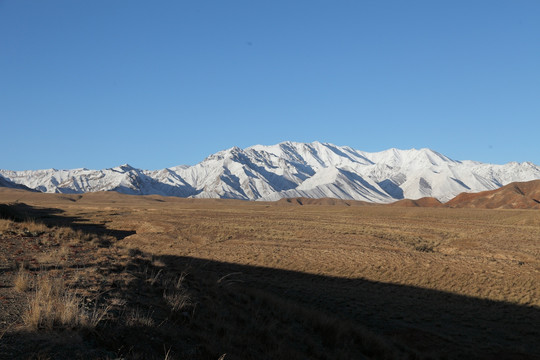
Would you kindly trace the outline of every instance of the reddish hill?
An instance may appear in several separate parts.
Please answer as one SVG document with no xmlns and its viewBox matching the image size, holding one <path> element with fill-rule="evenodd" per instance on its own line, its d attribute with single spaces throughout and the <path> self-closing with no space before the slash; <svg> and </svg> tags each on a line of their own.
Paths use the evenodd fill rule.
<svg viewBox="0 0 540 360">
<path fill-rule="evenodd" d="M 347 200 L 332 198 L 319 198 L 321 199 L 300 197 L 298 198 L 283 198 L 275 202 L 275 204 L 280 205 L 330 205 L 353 206 L 358 206 L 377 205 L 377 204 L 360 201 L 354 200 Z"/>
<path fill-rule="evenodd" d="M 431 197 L 426 197 L 415 200 L 407 199 L 403 199 L 396 202 L 390 204 L 390 206 L 403 207 L 438 207 L 442 206 L 442 204 L 438 199 Z"/>
<path fill-rule="evenodd" d="M 462 193 L 446 203 L 444 206 L 458 208 L 476 208 L 499 209 L 540 209 L 540 180 L 525 182 L 519 182 L 511 183 L 495 190 L 487 191 L 476 193 Z"/>
</svg>

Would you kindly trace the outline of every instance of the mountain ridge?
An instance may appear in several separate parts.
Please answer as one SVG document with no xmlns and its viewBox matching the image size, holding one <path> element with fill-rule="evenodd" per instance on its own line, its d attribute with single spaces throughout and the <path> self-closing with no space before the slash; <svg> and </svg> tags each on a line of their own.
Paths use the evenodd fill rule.
<svg viewBox="0 0 540 360">
<path fill-rule="evenodd" d="M 390 203 L 404 199 L 416 200 L 426 197 L 433 197 L 444 203 L 462 192 L 477 192 L 496 189 L 512 182 L 540 179 L 540 167 L 530 162 L 519 163 L 513 162 L 503 165 L 489 164 L 468 160 L 459 161 L 427 148 L 403 150 L 394 148 L 373 153 L 356 150 L 350 147 L 318 142 L 306 143 L 287 141 L 273 145 L 256 145 L 245 148 L 233 147 L 210 155 L 199 163 L 192 166 L 181 165 L 154 171 L 138 169 L 127 164 L 108 169 L 96 170 L 85 169 L 59 170 L 53 169 L 20 171 L 0 170 L 0 174 L 8 184 L 22 185 L 38 191 L 69 194 L 102 191 L 117 191 L 121 193 L 137 195 L 155 195 L 200 198 L 229 198 L 233 199 L 273 201 L 283 198 L 332 198 L 380 203 Z"/>
</svg>

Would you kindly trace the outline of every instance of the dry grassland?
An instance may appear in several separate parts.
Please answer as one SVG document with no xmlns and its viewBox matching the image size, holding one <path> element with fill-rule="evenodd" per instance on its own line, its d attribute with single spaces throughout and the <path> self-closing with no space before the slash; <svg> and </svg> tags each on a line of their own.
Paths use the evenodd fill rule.
<svg viewBox="0 0 540 360">
<path fill-rule="evenodd" d="M 385 206 L 301 205 L 283 202 L 269 203 L 124 196 L 118 194 L 50 195 L 2 190 L 0 196 L 3 203 L 23 202 L 46 222 L 47 217 L 79 234 L 65 236 L 72 245 L 82 243 L 107 252 L 111 263 L 121 264 L 118 276 L 142 278 L 147 287 L 158 289 L 159 309 L 168 308 L 163 317 L 150 300 L 134 302 L 132 298 L 115 294 L 115 306 L 104 302 L 101 308 L 121 308 L 126 317 L 125 326 L 159 327 L 163 320 L 182 325 L 196 336 L 185 341 L 191 352 L 189 358 L 217 358 L 227 353 L 226 358 L 281 358 L 288 353 L 293 358 L 461 358 L 465 357 L 521 359 L 534 358 L 539 355 L 540 319 L 540 215 L 539 210 L 496 210 L 429 208 L 402 208 Z M 70 249 L 52 248 L 36 257 L 38 263 L 62 263 L 73 266 Z M 26 270 L 12 266 L 16 293 L 31 292 Z M 172 344 L 154 358 L 182 354 Z M 132 282 L 125 280 L 123 291 L 133 291 Z M 38 222 L 28 232 L 45 231 Z M 0 221 L 0 231 L 6 232 L 10 226 Z M 134 352 L 120 352 L 128 358 L 137 358 Z M 112 254 L 121 254 L 121 260 L 113 260 Z M 58 228 L 54 236 L 61 238 L 62 229 Z M 10 262 L 9 254 L 4 253 L 4 262 Z M 95 321 L 91 327 L 101 328 Z M 91 321 L 86 313 L 85 324 Z"/>
<path fill-rule="evenodd" d="M 136 209 L 127 217 L 111 217 L 113 226 L 125 229 L 136 229 L 136 234 L 124 239 L 124 244 L 160 255 L 177 255 L 254 266 L 260 266 L 326 276 L 364 279 L 395 284 L 410 285 L 475 297 L 519 304 L 540 306 L 540 290 L 537 283 L 540 267 L 540 213 L 536 211 L 494 211 L 438 208 L 434 209 L 419 208 L 303 206 L 279 207 L 263 204 L 232 203 L 230 206 L 209 206 L 179 204 L 172 209 L 162 208 Z"/>
</svg>

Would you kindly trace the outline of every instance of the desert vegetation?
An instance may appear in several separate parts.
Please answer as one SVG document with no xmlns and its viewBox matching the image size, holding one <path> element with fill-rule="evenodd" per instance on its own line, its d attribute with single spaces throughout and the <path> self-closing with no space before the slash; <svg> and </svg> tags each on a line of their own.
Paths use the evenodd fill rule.
<svg viewBox="0 0 540 360">
<path fill-rule="evenodd" d="M 1 247 L 0 292 L 0 358 L 189 359 L 349 359 L 356 358 L 396 359 L 461 358 L 534 358 L 538 353 L 540 310 L 538 275 L 540 268 L 540 212 L 533 210 L 495 210 L 370 206 L 326 205 L 315 202 L 302 205 L 298 202 L 263 203 L 126 196 L 113 193 L 77 195 L 52 195 L 3 190 L 0 194 L 0 234 Z"/>
</svg>

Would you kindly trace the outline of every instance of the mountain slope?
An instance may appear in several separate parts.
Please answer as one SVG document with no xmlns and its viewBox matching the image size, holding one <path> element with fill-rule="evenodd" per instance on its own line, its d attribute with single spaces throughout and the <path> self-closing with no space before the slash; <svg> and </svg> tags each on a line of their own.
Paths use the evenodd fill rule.
<svg viewBox="0 0 540 360">
<path fill-rule="evenodd" d="M 540 167 L 531 163 L 511 163 L 503 165 L 486 164 L 473 161 L 457 161 L 429 149 L 413 149 L 407 150 L 391 149 L 374 153 L 362 152 L 349 147 L 317 142 L 309 143 L 285 142 L 269 146 L 257 145 L 242 149 L 235 147 L 213 154 L 194 166 L 180 166 L 154 171 L 140 170 L 127 165 L 101 170 L 76 169 L 72 170 L 56 170 L 18 171 L 0 170 L 0 174 L 9 182 L 23 185 L 43 192 L 78 193 L 101 191 L 116 191 L 128 194 L 148 194 L 200 198 L 226 198 L 250 200 L 275 200 L 292 197 L 317 198 L 325 197 L 381 203 L 390 203 L 402 199 L 419 199 L 425 197 L 432 197 L 444 202 L 463 192 L 476 192 L 495 189 L 512 182 L 540 179 Z"/>
<path fill-rule="evenodd" d="M 1 175 L 0 176 L 0 187 L 10 188 L 19 189 L 23 190 L 36 191 L 36 190 L 31 189 L 24 185 L 18 184 L 7 179 Z"/>
</svg>

